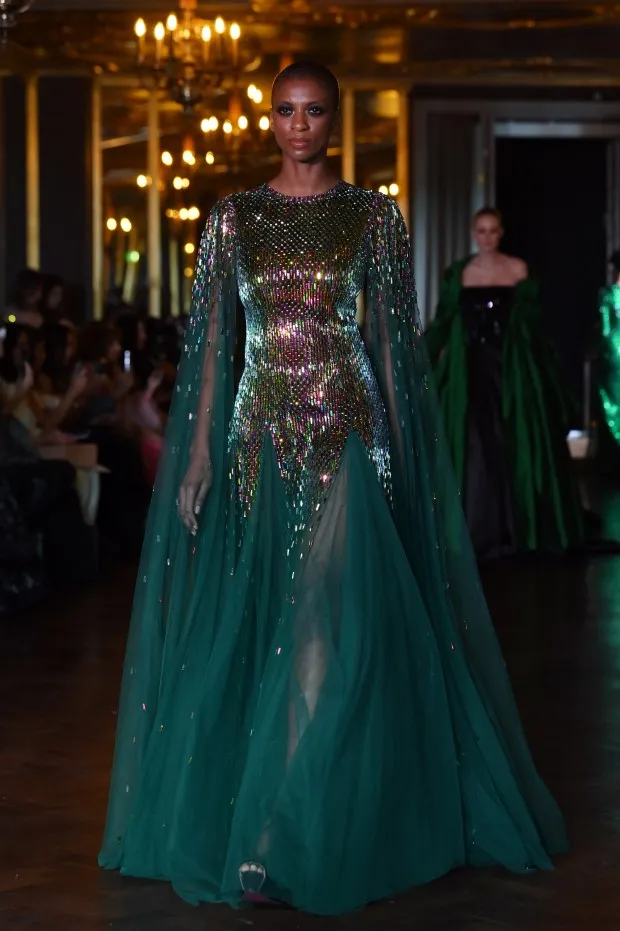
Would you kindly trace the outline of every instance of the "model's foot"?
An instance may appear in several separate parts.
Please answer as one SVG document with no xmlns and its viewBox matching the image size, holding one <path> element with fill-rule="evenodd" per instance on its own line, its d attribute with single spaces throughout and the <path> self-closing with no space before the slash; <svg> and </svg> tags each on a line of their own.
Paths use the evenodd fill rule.
<svg viewBox="0 0 620 931">
<path fill-rule="evenodd" d="M 239 869 L 239 878 L 240 884 L 244 893 L 244 899 L 248 896 L 258 896 L 266 880 L 266 872 L 265 867 L 261 864 L 253 861 L 249 861 L 242 864 Z"/>
</svg>

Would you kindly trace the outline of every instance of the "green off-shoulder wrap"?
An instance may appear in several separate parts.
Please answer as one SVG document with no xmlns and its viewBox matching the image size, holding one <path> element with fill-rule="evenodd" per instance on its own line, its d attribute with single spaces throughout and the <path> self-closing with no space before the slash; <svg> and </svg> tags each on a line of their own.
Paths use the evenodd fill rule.
<svg viewBox="0 0 620 931">
<path fill-rule="evenodd" d="M 507 459 L 509 465 L 518 548 L 524 551 L 543 549 L 562 550 L 579 545 L 583 538 L 583 515 L 566 440 L 569 424 L 571 403 L 561 384 L 555 351 L 543 328 L 539 287 L 536 277 L 529 275 L 516 285 L 513 305 L 502 348 L 502 410 Z M 442 282 L 436 316 L 427 329 L 426 340 L 435 375 L 450 450 L 459 487 L 463 490 L 466 477 L 466 454 L 468 411 L 468 339 L 461 311 L 462 276 L 469 257 L 453 264 L 446 271 Z"/>
</svg>

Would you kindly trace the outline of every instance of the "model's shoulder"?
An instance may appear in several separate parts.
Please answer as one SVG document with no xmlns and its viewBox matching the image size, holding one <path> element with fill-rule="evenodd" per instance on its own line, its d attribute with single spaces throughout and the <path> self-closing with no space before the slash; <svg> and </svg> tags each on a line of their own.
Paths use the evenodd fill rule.
<svg viewBox="0 0 620 931">
<path fill-rule="evenodd" d="M 360 204 L 367 211 L 369 223 L 371 227 L 388 225 L 395 229 L 400 229 L 404 232 L 406 228 L 402 214 L 396 201 L 393 197 L 378 191 L 350 186 L 355 192 Z"/>
<path fill-rule="evenodd" d="M 517 281 L 523 280 L 529 277 L 529 269 L 527 263 L 522 259 L 518 257 L 508 255 L 504 255 L 504 259 L 506 266 Z"/>
<path fill-rule="evenodd" d="M 380 215 L 400 215 L 400 211 L 397 203 L 393 197 L 380 191 L 370 190 L 364 190 L 365 193 L 369 199 L 376 213 Z"/>
<path fill-rule="evenodd" d="M 207 225 L 213 225 L 225 220 L 232 221 L 235 213 L 235 203 L 234 199 L 236 195 L 228 195 L 215 202 L 209 212 L 207 220 Z"/>
<path fill-rule="evenodd" d="M 340 196 L 348 197 L 352 199 L 368 202 L 372 201 L 375 192 L 357 185 L 351 184 L 341 179 L 337 184 L 335 189 Z"/>
<path fill-rule="evenodd" d="M 472 260 L 472 255 L 467 255 L 467 256 L 453 262 L 453 263 L 446 267 L 444 274 L 444 280 L 449 281 L 456 280 L 461 281 L 463 274 L 465 270 Z"/>
<path fill-rule="evenodd" d="M 264 192 L 264 185 L 244 191 L 231 193 L 219 199 L 214 205 L 211 210 L 211 214 L 218 216 L 229 215 L 233 214 L 241 209 L 245 206 L 254 203 Z"/>
<path fill-rule="evenodd" d="M 235 229 L 235 216 L 234 207 L 229 198 L 225 197 L 217 201 L 212 207 L 207 215 L 202 234 L 202 240 L 203 246 L 213 247 L 215 243 L 227 241 L 234 235 Z"/>
<path fill-rule="evenodd" d="M 267 186 L 265 183 L 246 190 L 230 194 L 227 199 L 231 200 L 232 203 L 239 206 L 253 202 L 265 195 Z"/>
<path fill-rule="evenodd" d="M 223 198 L 215 205 L 221 214 L 230 218 L 231 222 L 235 221 L 239 224 L 243 225 L 249 217 L 256 215 L 260 208 L 262 209 L 265 205 L 266 193 L 266 185 L 263 185 L 239 192 L 234 192 Z"/>
</svg>

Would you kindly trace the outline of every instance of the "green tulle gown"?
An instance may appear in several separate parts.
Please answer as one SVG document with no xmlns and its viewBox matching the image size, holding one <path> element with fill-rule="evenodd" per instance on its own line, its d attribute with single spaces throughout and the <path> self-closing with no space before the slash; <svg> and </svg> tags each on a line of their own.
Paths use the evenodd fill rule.
<svg viewBox="0 0 620 931">
<path fill-rule="evenodd" d="M 601 291 L 599 298 L 599 311 L 600 321 L 598 362 L 597 366 L 598 390 L 603 423 L 599 435 L 599 456 L 617 468 L 620 461 L 620 284 L 613 284 Z"/>
<path fill-rule="evenodd" d="M 417 313 L 407 234 L 397 207 L 388 198 L 341 183 L 324 195 L 291 199 L 266 186 L 227 198 L 214 208 L 202 240 L 186 344 L 146 535 L 127 650 L 108 815 L 100 864 L 128 875 L 168 880 L 188 902 L 241 902 L 240 864 L 255 860 L 267 872 L 263 892 L 308 912 L 339 914 L 427 881 L 463 864 L 499 864 L 516 871 L 551 867 L 549 855 L 566 847 L 563 820 L 532 763 L 481 588 L 455 487 Z M 194 443 L 199 442 L 206 421 L 215 478 L 195 538 L 185 531 L 176 514 L 177 493 Z M 247 328 L 244 372 L 237 393 L 234 389 L 236 295 L 244 304 Z M 356 297 L 365 293 L 365 326 L 356 326 Z"/>
</svg>

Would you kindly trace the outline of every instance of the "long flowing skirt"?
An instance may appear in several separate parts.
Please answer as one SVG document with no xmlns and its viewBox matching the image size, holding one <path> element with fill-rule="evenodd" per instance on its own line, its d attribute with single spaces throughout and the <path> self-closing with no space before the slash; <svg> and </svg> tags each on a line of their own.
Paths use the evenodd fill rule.
<svg viewBox="0 0 620 931">
<path fill-rule="evenodd" d="M 501 865 L 518 872 L 551 867 L 549 854 L 566 848 L 562 818 L 533 767 L 515 715 L 514 734 L 504 731 L 474 675 L 459 641 L 446 641 L 437 618 L 431 618 L 368 452 L 356 433 L 351 434 L 313 530 L 296 546 L 289 546 L 290 509 L 270 438 L 266 437 L 257 491 L 241 534 L 232 499 L 213 502 L 191 553 L 192 585 L 161 591 L 170 606 L 161 650 L 144 643 L 131 653 L 140 658 L 139 674 L 155 706 L 139 708 L 140 688 L 134 688 L 135 714 L 120 722 L 113 792 L 100 864 L 128 875 L 169 880 L 187 902 L 240 902 L 239 866 L 245 861 L 260 861 L 268 875 L 263 891 L 302 910 L 323 914 L 342 913 L 429 881 L 460 865 Z M 492 672 L 500 692 L 510 690 L 498 650 Z M 130 730 L 140 728 L 140 712 L 149 722 L 136 737 Z M 130 689 L 133 666 L 126 671 Z"/>
</svg>

